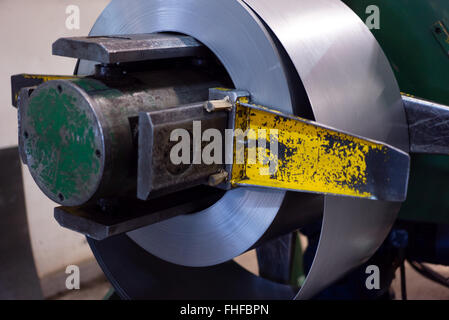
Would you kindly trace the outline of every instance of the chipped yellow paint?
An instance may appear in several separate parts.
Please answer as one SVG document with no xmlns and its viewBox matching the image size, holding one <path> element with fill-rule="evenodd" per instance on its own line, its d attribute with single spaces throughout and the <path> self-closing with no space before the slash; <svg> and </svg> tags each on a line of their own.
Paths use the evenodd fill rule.
<svg viewBox="0 0 449 320">
<path fill-rule="evenodd" d="M 235 128 L 243 131 L 250 130 L 247 139 L 257 139 L 257 133 L 266 133 L 266 145 L 261 146 L 248 143 L 243 151 L 246 161 L 240 164 L 236 163 L 236 158 L 238 142 L 234 143 L 234 161 L 231 178 L 231 182 L 234 186 L 243 185 L 249 185 L 278 188 L 292 190 L 370 198 L 376 198 L 366 188 L 368 181 L 367 165 L 368 155 L 373 152 L 386 155 L 386 147 L 382 144 L 363 139 L 328 128 L 298 117 L 285 115 L 277 111 L 260 106 L 247 105 L 241 101 L 236 106 Z M 270 142 L 277 142 L 271 139 L 278 139 L 278 155 L 270 153 Z M 259 161 L 248 161 L 251 153 L 257 153 Z M 268 164 L 270 161 L 275 164 L 275 170 L 269 174 Z M 270 135 L 270 129 L 277 129 L 277 135 Z"/>
<path fill-rule="evenodd" d="M 46 75 L 31 74 L 27 74 L 23 75 L 24 78 L 33 79 L 42 79 L 44 83 L 52 80 L 56 80 L 69 79 L 77 78 L 77 76 L 69 76 L 51 75 Z"/>
<path fill-rule="evenodd" d="M 404 96 L 415 98 L 415 96 L 414 95 L 403 92 L 400 92 L 401 95 Z"/>
</svg>

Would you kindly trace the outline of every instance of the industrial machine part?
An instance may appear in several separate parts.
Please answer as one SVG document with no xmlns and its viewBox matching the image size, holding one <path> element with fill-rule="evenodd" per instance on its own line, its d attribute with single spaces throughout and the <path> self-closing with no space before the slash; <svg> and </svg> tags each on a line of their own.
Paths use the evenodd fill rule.
<svg viewBox="0 0 449 320">
<path fill-rule="evenodd" d="M 211 80 L 203 79 L 199 71 L 177 69 L 176 75 L 165 72 L 153 72 L 149 76 L 134 74 L 121 80 L 119 86 L 112 85 L 108 86 L 103 82 L 90 78 L 49 81 L 37 87 L 28 98 L 27 93 L 20 97 L 19 109 L 20 125 L 20 146 L 24 161 L 29 167 L 34 180 L 49 198 L 64 205 L 71 206 L 84 204 L 93 198 L 97 199 L 110 196 L 125 195 L 135 187 L 136 174 L 132 167 L 135 163 L 133 147 L 137 143 L 133 133 L 136 129 L 138 113 L 142 111 L 155 111 L 181 104 L 186 104 L 204 100 L 209 86 L 220 84 Z M 157 78 L 160 87 L 151 89 L 148 84 L 155 83 Z M 218 169 L 213 167 L 204 172 L 211 174 Z M 205 165 L 197 170 L 202 171 Z M 164 85 L 163 81 L 171 85 Z"/>
<path fill-rule="evenodd" d="M 385 53 L 392 67 L 402 92 L 444 105 L 449 105 L 449 94 L 447 88 L 449 69 L 447 50 L 443 50 L 442 41 L 449 27 L 449 3 L 444 0 L 433 0 L 412 2 L 405 0 L 390 1 L 386 0 L 343 0 L 362 20 L 367 20 L 367 8 L 372 5 L 377 5 L 381 14 L 381 28 L 371 30 Z M 431 222 L 441 224 L 449 223 L 447 212 L 449 208 L 448 191 L 444 186 L 449 176 L 449 163 L 445 155 L 440 156 L 425 154 L 413 154 L 411 158 L 411 170 L 408 194 L 408 200 L 402 205 L 399 215 L 400 219 L 419 222 Z M 442 125 L 442 121 L 439 126 L 433 127 L 436 131 Z M 440 22 L 445 28 L 439 28 Z M 421 124 L 431 123 L 432 120 Z"/>
<path fill-rule="evenodd" d="M 407 117 L 409 124 L 414 121 L 415 125 L 409 127 L 410 135 L 418 135 L 421 130 L 420 140 L 411 141 L 412 152 L 430 146 L 425 152 L 432 154 L 415 153 L 411 154 L 411 170 L 407 201 L 403 203 L 396 223 L 390 235 L 375 256 L 336 284 L 323 291 L 317 298 L 341 298 L 359 299 L 378 298 L 390 287 L 391 279 L 380 286 L 384 289 L 374 293 L 359 286 L 366 278 L 365 269 L 370 265 L 379 265 L 381 272 L 381 279 L 391 278 L 395 274 L 400 253 L 390 254 L 390 239 L 397 229 L 407 230 L 409 237 L 405 258 L 410 262 L 421 261 L 443 265 L 447 265 L 447 257 L 443 254 L 448 247 L 447 237 L 448 209 L 448 191 L 446 184 L 448 177 L 448 157 L 443 147 L 438 151 L 438 144 L 444 145 L 444 106 L 442 110 L 422 108 L 418 111 L 406 107 L 406 112 L 415 114 Z M 449 2 L 442 0 L 435 0 L 412 2 L 405 0 L 392 1 L 386 0 L 343 0 L 363 21 L 372 22 L 373 11 L 377 6 L 380 19 L 379 29 L 375 27 L 370 30 L 378 41 L 390 62 L 402 92 L 435 101 L 433 105 L 449 105 L 449 95 L 447 90 L 449 63 L 447 52 L 444 48 L 449 24 Z M 318 242 L 319 233 L 308 237 L 309 243 Z M 313 248 L 305 261 L 310 264 L 314 253 Z M 406 104 L 407 100 L 414 101 L 413 97 L 403 99 Z M 427 132 L 432 132 L 432 136 L 426 136 Z"/>
<path fill-rule="evenodd" d="M 13 78 L 13 89 L 18 88 L 19 137 L 22 159 L 28 166 L 36 182 L 46 195 L 64 206 L 55 209 L 55 217 L 64 226 L 88 235 L 90 244 L 101 266 L 121 296 L 126 298 L 185 297 L 187 293 L 199 298 L 309 298 L 369 258 L 384 240 L 406 195 L 409 167 L 409 146 L 422 145 L 423 138 L 418 129 L 409 137 L 407 120 L 433 109 L 447 115 L 447 108 L 416 99 L 402 98 L 390 65 L 371 33 L 352 11 L 338 0 L 297 1 L 239 0 L 222 2 L 209 0 L 167 1 L 139 1 L 127 2 L 115 0 L 107 7 L 93 28 L 90 37 L 60 39 L 52 46 L 55 54 L 80 58 L 76 77 L 63 80 L 24 75 Z M 292 288 L 250 275 L 228 260 L 279 235 L 289 233 L 321 216 L 324 207 L 321 237 L 312 267 L 298 294 Z M 263 147 L 251 145 L 251 136 L 240 146 L 244 159 L 252 152 L 261 154 L 267 159 L 262 164 L 212 163 L 175 164 L 170 162 L 171 131 L 181 129 L 195 133 L 195 121 L 201 121 L 200 137 L 212 129 L 222 133 L 227 129 L 280 130 L 279 138 L 265 135 Z M 239 156 L 238 139 L 222 142 L 226 158 Z M 278 176 L 265 166 L 273 160 L 269 151 L 274 142 L 283 148 L 280 156 L 274 160 Z M 36 87 L 18 86 L 16 81 L 39 78 L 43 83 Z M 443 142 L 434 149 L 428 145 L 425 152 L 441 152 L 446 146 Z M 201 149 L 192 144 L 192 158 Z M 219 86 L 237 90 L 209 89 Z"/>
</svg>

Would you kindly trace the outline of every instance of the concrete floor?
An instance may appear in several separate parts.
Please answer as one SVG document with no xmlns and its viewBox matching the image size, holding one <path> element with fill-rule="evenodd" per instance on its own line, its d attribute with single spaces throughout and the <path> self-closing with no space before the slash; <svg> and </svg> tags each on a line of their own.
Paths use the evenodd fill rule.
<svg viewBox="0 0 449 320">
<path fill-rule="evenodd" d="M 94 282 L 89 284 L 90 285 L 81 286 L 79 290 L 71 290 L 66 293 L 55 296 L 50 300 L 103 300 L 111 289 L 112 288 L 109 282 L 105 279 L 101 279 Z"/>
<path fill-rule="evenodd" d="M 407 295 L 409 300 L 449 300 L 449 289 L 426 278 L 417 273 L 407 262 L 406 265 L 406 275 Z M 249 271 L 255 274 L 258 274 L 258 266 L 254 249 L 235 259 L 235 260 Z M 395 293 L 395 299 L 401 299 L 399 268 L 396 273 L 396 277 L 392 283 L 392 287 Z M 428 264 L 433 270 L 449 278 L 449 267 L 445 266 L 431 265 Z M 301 239 L 303 243 L 304 245 L 304 239 Z"/>
<path fill-rule="evenodd" d="M 418 273 L 407 263 L 406 266 L 406 277 L 407 295 L 409 300 L 449 300 L 449 289 L 422 276 Z M 397 299 L 401 299 L 400 286 L 400 276 L 399 269 L 396 273 L 396 277 L 392 284 Z M 435 265 L 425 264 L 430 267 L 435 271 L 449 278 L 449 267 L 445 266 Z"/>
<path fill-rule="evenodd" d="M 449 289 L 423 277 L 411 268 L 410 265 L 406 264 L 407 295 L 409 300 L 449 300 Z M 54 298 L 60 300 L 99 300 L 103 299 L 111 288 L 110 284 L 106 280 L 102 279 L 83 287 L 79 290 L 74 290 Z M 252 273 L 258 274 L 258 266 L 255 251 L 253 250 L 237 258 L 235 260 Z M 393 282 L 392 286 L 395 292 L 396 299 L 401 299 L 399 269 Z M 438 272 L 449 277 L 449 267 L 443 266 L 428 265 Z"/>
</svg>

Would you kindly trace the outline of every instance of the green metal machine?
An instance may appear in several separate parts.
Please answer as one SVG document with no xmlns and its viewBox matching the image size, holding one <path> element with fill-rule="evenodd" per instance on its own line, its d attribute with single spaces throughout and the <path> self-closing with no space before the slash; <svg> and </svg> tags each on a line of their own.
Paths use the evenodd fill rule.
<svg viewBox="0 0 449 320">
<path fill-rule="evenodd" d="M 449 1 L 443 0 L 343 0 L 364 21 L 368 19 L 373 12 L 366 9 L 373 5 L 377 6 L 380 20 L 379 28 L 371 30 L 383 49 L 391 64 L 402 92 L 447 105 L 449 104 Z M 400 214 L 400 218 L 410 220 L 443 223 L 449 223 L 449 189 L 447 185 L 449 178 L 449 157 L 445 156 L 412 154 L 411 171 L 407 201 L 403 204 Z"/>
</svg>

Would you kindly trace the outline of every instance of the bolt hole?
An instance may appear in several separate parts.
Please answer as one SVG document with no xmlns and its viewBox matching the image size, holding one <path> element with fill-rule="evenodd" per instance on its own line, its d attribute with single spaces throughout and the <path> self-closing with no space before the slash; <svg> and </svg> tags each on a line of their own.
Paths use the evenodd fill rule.
<svg viewBox="0 0 449 320">
<path fill-rule="evenodd" d="M 58 195 L 58 199 L 61 201 L 64 201 L 64 197 L 60 192 Z"/>
<path fill-rule="evenodd" d="M 61 85 L 58 85 L 57 88 L 58 92 L 61 93 L 62 93 L 62 89 Z"/>
<path fill-rule="evenodd" d="M 27 139 L 28 139 L 29 135 L 27 131 L 25 131 L 24 134 L 24 138 Z"/>
<path fill-rule="evenodd" d="M 101 151 L 97 149 L 95 152 L 95 154 L 99 159 L 101 156 Z"/>
<path fill-rule="evenodd" d="M 442 33 L 442 29 L 439 27 L 437 27 L 436 26 L 435 31 L 437 34 L 441 34 Z"/>
</svg>

